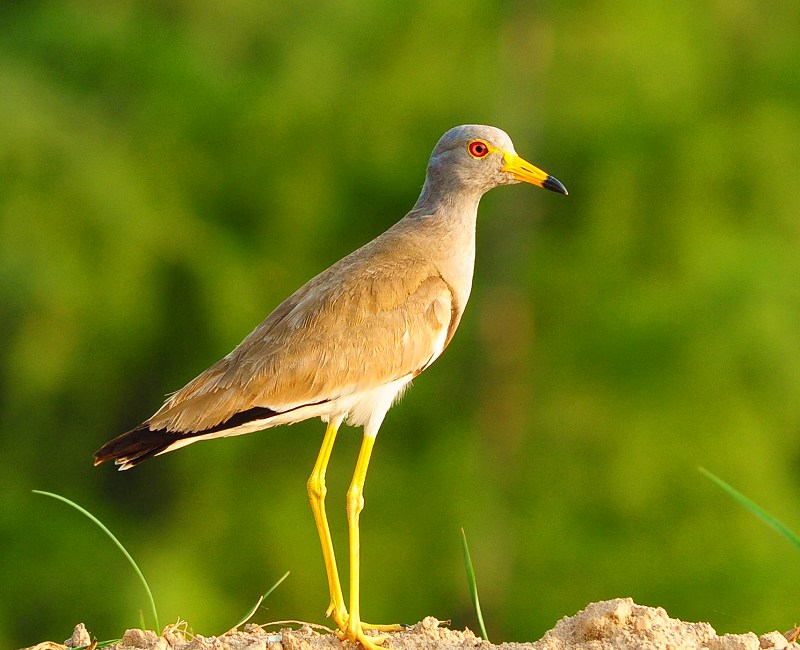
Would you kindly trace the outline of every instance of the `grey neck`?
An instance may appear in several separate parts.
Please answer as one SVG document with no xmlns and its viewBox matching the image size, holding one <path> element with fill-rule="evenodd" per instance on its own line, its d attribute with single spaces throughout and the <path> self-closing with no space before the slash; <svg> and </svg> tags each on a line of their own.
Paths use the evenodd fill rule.
<svg viewBox="0 0 800 650">
<path fill-rule="evenodd" d="M 433 215 L 444 212 L 450 214 L 475 214 L 481 198 L 484 192 L 478 191 L 469 191 L 462 187 L 456 188 L 452 191 L 442 191 L 441 185 L 427 177 L 420 195 L 411 212 L 415 216 Z"/>
</svg>

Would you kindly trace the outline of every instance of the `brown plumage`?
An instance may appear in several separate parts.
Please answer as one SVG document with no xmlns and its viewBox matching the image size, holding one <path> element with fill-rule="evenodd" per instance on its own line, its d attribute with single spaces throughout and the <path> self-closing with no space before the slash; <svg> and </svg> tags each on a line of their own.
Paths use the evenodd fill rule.
<svg viewBox="0 0 800 650">
<path fill-rule="evenodd" d="M 329 423 L 323 446 L 309 484 L 309 493 L 322 545 L 329 583 L 332 613 L 343 637 L 371 646 L 376 639 L 365 636 L 358 608 L 358 517 L 364 478 L 374 439 L 387 411 L 411 381 L 442 353 L 455 333 L 470 294 L 474 262 L 476 216 L 481 195 L 493 187 L 525 181 L 566 195 L 562 183 L 518 157 L 508 136 L 495 127 L 468 125 L 448 130 L 432 152 L 422 192 L 413 210 L 386 232 L 328 268 L 287 298 L 233 351 L 167 399 L 164 405 L 140 426 L 105 444 L 95 455 L 96 465 L 110 459 L 125 470 L 147 459 L 200 440 L 237 435 L 318 416 Z M 350 612 L 344 605 L 324 509 L 324 475 L 335 434 L 342 421 L 364 428 L 364 442 L 348 497 L 351 561 Z"/>
</svg>

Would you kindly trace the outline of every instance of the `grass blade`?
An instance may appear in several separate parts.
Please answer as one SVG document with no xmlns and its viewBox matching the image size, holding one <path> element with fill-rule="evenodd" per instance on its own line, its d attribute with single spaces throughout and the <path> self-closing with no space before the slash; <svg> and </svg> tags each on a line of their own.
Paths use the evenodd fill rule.
<svg viewBox="0 0 800 650">
<path fill-rule="evenodd" d="M 230 630 L 235 630 L 249 621 L 253 617 L 263 601 L 267 599 L 275 590 L 289 575 L 291 571 L 287 571 L 283 576 L 278 579 L 258 600 L 248 613 L 235 625 Z"/>
<path fill-rule="evenodd" d="M 779 520 L 724 481 L 703 467 L 698 467 L 699 471 L 716 484 L 742 505 L 788 540 L 791 543 L 798 548 L 800 548 L 800 537 Z"/>
<path fill-rule="evenodd" d="M 290 575 L 290 571 L 288 571 L 276 581 L 270 589 L 263 595 L 262 600 L 268 598 L 286 578 Z"/>
<path fill-rule="evenodd" d="M 143 574 L 132 557 L 122 544 L 102 522 L 89 512 L 74 502 L 60 495 L 49 492 L 37 490 L 33 490 L 34 493 L 50 497 L 63 502 L 69 505 L 79 511 L 97 525 L 114 543 L 120 550 L 133 568 L 144 588 L 147 594 L 151 607 L 155 625 L 156 631 L 160 631 L 158 616 L 154 599 L 150 588 Z"/>
<path fill-rule="evenodd" d="M 479 599 L 475 574 L 473 565 L 469 551 L 466 537 L 464 529 L 461 528 L 462 541 L 468 582 L 472 600 L 476 613 L 479 627 L 482 638 L 488 641 L 488 637 L 483 620 Z"/>
</svg>

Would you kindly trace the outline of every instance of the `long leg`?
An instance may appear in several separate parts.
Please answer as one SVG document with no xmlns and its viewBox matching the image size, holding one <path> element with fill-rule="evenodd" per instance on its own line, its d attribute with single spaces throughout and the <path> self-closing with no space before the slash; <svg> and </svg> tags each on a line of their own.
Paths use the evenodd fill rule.
<svg viewBox="0 0 800 650">
<path fill-rule="evenodd" d="M 352 481 L 347 493 L 346 501 L 349 535 L 350 585 L 350 614 L 345 635 L 348 639 L 359 642 L 368 650 L 374 650 L 386 637 L 367 637 L 364 633 L 364 629 L 377 629 L 395 630 L 400 628 L 396 625 L 384 626 L 377 626 L 362 624 L 360 616 L 360 550 L 359 517 L 364 505 L 363 489 L 370 458 L 375 439 L 374 435 L 365 434 L 362 443 Z"/>
<path fill-rule="evenodd" d="M 340 630 L 345 630 L 348 622 L 348 615 L 345 605 L 338 573 L 334 550 L 325 508 L 325 498 L 327 491 L 325 482 L 326 470 L 335 441 L 338 429 L 342 421 L 342 416 L 336 416 L 329 421 L 320 451 L 307 485 L 309 498 L 320 540 L 327 576 L 330 595 L 330 604 L 327 611 L 327 615 L 332 615 Z"/>
</svg>

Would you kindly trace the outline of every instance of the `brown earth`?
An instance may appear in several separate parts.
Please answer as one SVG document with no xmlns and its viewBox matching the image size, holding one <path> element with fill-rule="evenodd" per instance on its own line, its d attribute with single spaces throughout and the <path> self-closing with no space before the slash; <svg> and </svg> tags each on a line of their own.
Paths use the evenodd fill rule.
<svg viewBox="0 0 800 650">
<path fill-rule="evenodd" d="M 800 649 L 777 631 L 758 636 L 754 633 L 718 635 L 708 623 L 686 623 L 669 617 L 663 609 L 636 605 L 631 599 L 617 599 L 591 604 L 572 617 L 564 617 L 537 642 L 492 644 L 477 637 L 469 630 L 459 631 L 449 629 L 431 616 L 405 631 L 390 635 L 384 644 L 386 649 L 425 650 L 645 650 L 767 650 Z M 298 629 L 278 629 L 282 623 L 267 625 L 248 625 L 242 630 L 233 630 L 216 638 L 190 634 L 180 626 L 169 626 L 159 635 L 152 631 L 133 629 L 127 631 L 120 642 L 106 647 L 116 650 L 358 650 L 355 644 L 341 641 L 325 627 L 302 624 Z M 78 624 L 71 638 L 63 644 L 45 642 L 26 650 L 66 650 L 85 647 L 93 649 L 90 636 L 83 624 Z"/>
</svg>

